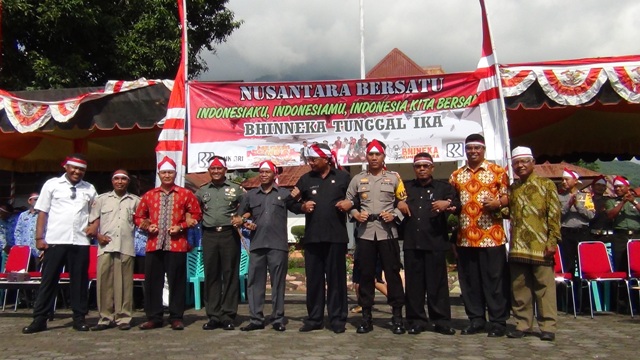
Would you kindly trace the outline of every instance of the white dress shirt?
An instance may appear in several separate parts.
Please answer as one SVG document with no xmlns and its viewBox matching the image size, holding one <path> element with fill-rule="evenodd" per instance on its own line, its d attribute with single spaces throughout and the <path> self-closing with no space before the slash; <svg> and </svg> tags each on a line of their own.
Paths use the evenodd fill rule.
<svg viewBox="0 0 640 360">
<path fill-rule="evenodd" d="M 82 180 L 74 186 L 68 180 L 64 174 L 61 177 L 49 179 L 44 185 L 34 208 L 48 214 L 48 219 L 45 231 L 45 240 L 49 245 L 62 244 L 85 245 L 90 245 L 90 242 L 84 231 L 88 225 L 91 206 L 97 195 L 96 191 L 93 185 Z M 72 189 L 75 186 L 75 198 Z"/>
</svg>

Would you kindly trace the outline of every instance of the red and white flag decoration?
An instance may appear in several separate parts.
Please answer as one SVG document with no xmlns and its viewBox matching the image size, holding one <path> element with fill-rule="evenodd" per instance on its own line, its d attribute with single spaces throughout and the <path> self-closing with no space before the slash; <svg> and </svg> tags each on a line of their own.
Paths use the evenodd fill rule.
<svg viewBox="0 0 640 360">
<path fill-rule="evenodd" d="M 181 39 L 181 59 L 168 104 L 167 114 L 165 118 L 163 128 L 159 136 L 158 143 L 156 147 L 156 158 L 158 163 L 166 156 L 174 160 L 177 165 L 177 173 L 175 181 L 177 185 L 184 186 L 185 182 L 185 132 L 186 112 L 185 79 L 187 52 L 186 31 L 187 31 L 184 0 L 177 0 L 179 14 L 182 34 Z M 159 179 L 156 179 L 156 185 L 159 185 Z"/>
<path fill-rule="evenodd" d="M 499 75 L 499 71 L 497 59 L 491 38 L 491 34 L 484 0 L 479 0 L 481 5 L 483 38 L 482 55 L 477 67 L 476 73 L 480 79 L 477 92 L 478 92 L 483 129 L 487 147 L 487 152 L 486 157 L 490 159 L 495 159 L 498 164 L 504 166 L 508 165 L 508 158 L 510 155 L 510 143 L 508 133 L 506 113 Z"/>
</svg>

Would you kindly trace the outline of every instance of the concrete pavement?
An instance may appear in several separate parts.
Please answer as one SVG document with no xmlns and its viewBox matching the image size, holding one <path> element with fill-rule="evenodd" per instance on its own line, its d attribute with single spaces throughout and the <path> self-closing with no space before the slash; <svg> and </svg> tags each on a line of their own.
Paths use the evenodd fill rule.
<svg viewBox="0 0 640 360">
<path fill-rule="evenodd" d="M 640 318 L 603 312 L 592 319 L 587 315 L 572 316 L 560 313 L 556 342 L 544 342 L 535 336 L 522 339 L 487 338 L 485 334 L 461 336 L 458 331 L 467 325 L 466 317 L 458 295 L 453 296 L 453 325 L 459 333 L 454 336 L 446 336 L 431 332 L 414 335 L 393 335 L 386 326 L 390 318 L 390 311 L 383 298 L 378 296 L 374 318 L 374 331 L 368 334 L 356 334 L 355 329 L 360 318 L 360 314 L 350 314 L 346 333 L 336 334 L 327 329 L 306 333 L 297 332 L 306 313 L 303 294 L 288 294 L 286 301 L 286 310 L 289 321 L 286 332 L 280 333 L 269 328 L 247 333 L 238 330 L 240 325 L 248 322 L 248 306 L 241 303 L 236 331 L 204 331 L 200 328 L 206 320 L 204 310 L 187 310 L 185 317 L 186 330 L 173 332 L 168 326 L 161 329 L 147 331 L 110 329 L 102 332 L 77 332 L 71 329 L 71 312 L 65 309 L 58 311 L 55 320 L 49 323 L 49 331 L 31 335 L 22 335 L 20 330 L 31 322 L 31 309 L 8 310 L 0 314 L 0 359 L 127 359 L 131 358 L 168 359 L 190 359 L 199 358 L 222 359 L 432 359 L 500 359 L 504 358 L 587 359 L 636 359 L 639 344 Z M 91 311 L 87 320 L 91 326 L 97 322 L 97 311 Z M 135 315 L 136 325 L 144 320 L 144 314 L 138 311 Z M 270 312 L 270 304 L 266 304 L 265 313 Z"/>
</svg>

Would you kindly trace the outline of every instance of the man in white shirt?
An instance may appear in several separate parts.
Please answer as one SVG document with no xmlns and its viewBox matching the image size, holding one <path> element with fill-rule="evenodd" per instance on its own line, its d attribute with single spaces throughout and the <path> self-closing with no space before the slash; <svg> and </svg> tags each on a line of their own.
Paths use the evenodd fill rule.
<svg viewBox="0 0 640 360">
<path fill-rule="evenodd" d="M 61 270 L 66 264 L 70 277 L 70 302 L 73 313 L 73 328 L 78 331 L 88 331 L 89 328 L 85 321 L 85 317 L 88 312 L 88 292 L 89 236 L 94 235 L 89 233 L 89 217 L 91 206 L 97 194 L 93 185 L 82 180 L 88 165 L 83 155 L 75 154 L 68 157 L 62 164 L 66 173 L 60 177 L 47 180 L 41 191 L 35 209 L 39 211 L 36 226 L 36 248 L 43 250 L 46 261 L 38 294 L 34 307 L 33 322 L 22 330 L 25 335 L 47 330 L 46 322 L 53 301 L 58 291 L 58 284 Z"/>
</svg>

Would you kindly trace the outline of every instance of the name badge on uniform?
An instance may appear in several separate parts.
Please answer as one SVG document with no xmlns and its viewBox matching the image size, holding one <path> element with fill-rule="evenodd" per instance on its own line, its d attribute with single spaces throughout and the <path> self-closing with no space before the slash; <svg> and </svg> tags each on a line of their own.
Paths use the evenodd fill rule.
<svg viewBox="0 0 640 360">
<path fill-rule="evenodd" d="M 361 180 L 360 178 L 360 183 L 368 183 L 369 181 L 369 179 L 367 178 L 362 178 Z"/>
</svg>

